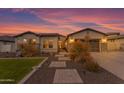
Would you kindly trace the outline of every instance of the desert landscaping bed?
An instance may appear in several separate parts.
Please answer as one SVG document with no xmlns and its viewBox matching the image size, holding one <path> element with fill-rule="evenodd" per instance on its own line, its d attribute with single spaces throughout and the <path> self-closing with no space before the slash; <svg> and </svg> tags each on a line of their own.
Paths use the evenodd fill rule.
<svg viewBox="0 0 124 93">
<path fill-rule="evenodd" d="M 17 83 L 22 79 L 31 71 L 32 71 L 33 67 L 36 66 L 42 62 L 44 58 L 40 57 L 30 57 L 28 58 L 1 58 L 0 61 L 0 83 L 8 84 L 9 83 Z"/>
</svg>

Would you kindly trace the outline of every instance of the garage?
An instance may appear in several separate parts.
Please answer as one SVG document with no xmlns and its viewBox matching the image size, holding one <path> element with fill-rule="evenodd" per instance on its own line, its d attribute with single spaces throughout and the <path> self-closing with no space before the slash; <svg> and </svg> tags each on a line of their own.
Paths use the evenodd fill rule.
<svg viewBox="0 0 124 93">
<path fill-rule="evenodd" d="M 11 44 L 5 44 L 4 46 L 4 43 L 1 47 L 1 52 L 11 52 Z"/>
<path fill-rule="evenodd" d="M 89 43 L 89 51 L 92 52 L 99 52 L 100 51 L 99 44 L 99 40 L 97 39 L 92 39 L 94 40 L 90 40 Z M 76 39 L 76 41 L 79 40 L 83 42 L 84 44 L 85 40 L 81 39 Z"/>
<path fill-rule="evenodd" d="M 13 52 L 14 48 L 13 45 L 14 47 L 14 41 L 15 43 L 14 38 L 15 37 L 9 36 L 0 36 L 0 52 Z"/>
<path fill-rule="evenodd" d="M 89 48 L 91 52 L 99 52 L 99 48 L 100 50 L 99 45 L 99 40 L 90 40 L 89 43 Z"/>
<path fill-rule="evenodd" d="M 85 42 L 85 40 L 88 40 L 89 44 L 89 51 L 92 52 L 100 52 L 101 50 L 101 39 L 108 37 L 107 36 L 107 34 L 93 29 L 87 28 L 70 34 L 68 35 L 66 40 L 68 40 L 68 42 L 71 42 L 73 39 L 73 41 L 80 40 L 83 42 Z M 106 46 L 106 45 L 102 48 L 107 49 L 105 48 Z M 70 47 L 69 43 L 68 45 L 68 47 Z"/>
</svg>

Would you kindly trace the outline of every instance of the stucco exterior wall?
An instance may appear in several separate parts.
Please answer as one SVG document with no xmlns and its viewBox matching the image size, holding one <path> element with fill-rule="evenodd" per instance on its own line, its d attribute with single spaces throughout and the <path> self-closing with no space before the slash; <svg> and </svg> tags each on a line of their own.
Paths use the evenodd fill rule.
<svg viewBox="0 0 124 93">
<path fill-rule="evenodd" d="M 114 40 L 108 40 L 108 49 L 109 51 L 122 50 L 120 49 L 124 50 L 124 39 L 118 39 Z"/>
<path fill-rule="evenodd" d="M 23 40 L 26 39 L 35 39 L 38 44 L 40 39 L 39 38 L 39 37 L 33 34 L 24 34 L 24 35 L 17 37 L 16 36 L 15 43 L 15 51 L 18 49 L 17 46 L 18 43 L 23 43 Z"/>
<path fill-rule="evenodd" d="M 66 38 L 67 37 L 59 36 L 59 40 L 64 41 Z"/>
<path fill-rule="evenodd" d="M 57 52 L 58 50 L 58 37 L 41 37 L 41 42 L 40 40 L 41 44 L 41 52 Z M 43 43 L 45 40 L 49 41 L 50 40 L 54 41 L 53 42 L 53 48 L 43 48 Z"/>
<path fill-rule="evenodd" d="M 71 35 L 70 38 L 80 39 L 84 39 L 87 34 L 89 35 L 91 39 L 100 39 L 105 36 L 105 35 L 92 31 L 88 30 L 86 31 L 82 31 L 82 32 Z"/>
</svg>

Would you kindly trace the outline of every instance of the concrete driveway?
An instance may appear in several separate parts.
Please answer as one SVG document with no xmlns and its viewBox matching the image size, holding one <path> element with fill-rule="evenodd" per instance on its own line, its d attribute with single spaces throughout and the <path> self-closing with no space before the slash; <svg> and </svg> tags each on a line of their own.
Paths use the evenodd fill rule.
<svg viewBox="0 0 124 93">
<path fill-rule="evenodd" d="M 95 52 L 90 53 L 92 54 L 92 55 L 100 66 L 112 73 L 118 77 L 124 80 L 124 52 L 103 52 L 101 53 Z"/>
</svg>

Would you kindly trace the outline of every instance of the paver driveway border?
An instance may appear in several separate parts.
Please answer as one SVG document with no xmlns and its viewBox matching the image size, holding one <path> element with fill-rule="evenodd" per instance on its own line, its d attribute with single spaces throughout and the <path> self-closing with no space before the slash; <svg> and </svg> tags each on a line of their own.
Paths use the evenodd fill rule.
<svg viewBox="0 0 124 93">
<path fill-rule="evenodd" d="M 43 57 L 41 58 L 46 58 L 42 61 L 41 62 L 38 66 L 34 67 L 32 71 L 27 74 L 22 80 L 20 80 L 18 84 L 24 84 L 24 82 L 28 80 L 33 74 L 35 72 L 42 66 L 42 64 L 48 60 L 48 57 Z"/>
</svg>

